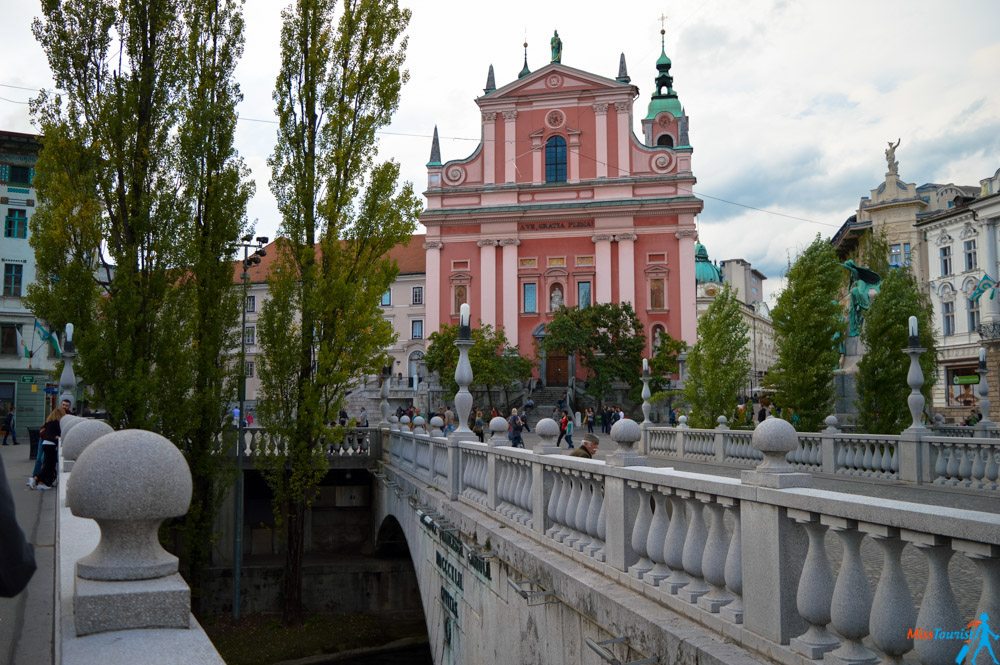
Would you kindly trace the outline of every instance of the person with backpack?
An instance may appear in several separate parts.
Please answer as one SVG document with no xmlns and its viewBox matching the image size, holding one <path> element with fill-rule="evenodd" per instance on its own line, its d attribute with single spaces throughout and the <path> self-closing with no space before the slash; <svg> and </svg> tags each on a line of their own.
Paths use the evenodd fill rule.
<svg viewBox="0 0 1000 665">
<path fill-rule="evenodd" d="M 517 447 L 524 448 L 522 437 L 522 432 L 524 427 L 523 422 L 518 413 L 517 408 L 512 408 L 511 415 L 508 420 L 509 428 L 509 437 L 512 447 Z"/>
</svg>

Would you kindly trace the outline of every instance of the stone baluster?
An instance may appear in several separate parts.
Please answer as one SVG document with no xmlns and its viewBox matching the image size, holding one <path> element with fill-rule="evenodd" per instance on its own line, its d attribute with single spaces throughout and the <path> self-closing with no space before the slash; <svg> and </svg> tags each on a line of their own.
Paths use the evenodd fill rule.
<svg viewBox="0 0 1000 665">
<path fill-rule="evenodd" d="M 549 500 L 547 508 L 547 517 L 549 522 L 549 526 L 545 532 L 546 536 L 552 538 L 559 529 L 558 516 L 558 508 L 563 487 L 562 474 L 555 468 L 551 468 L 547 471 L 553 476 L 552 490 L 549 496 Z"/>
<path fill-rule="evenodd" d="M 972 466 L 972 479 L 971 486 L 975 488 L 980 489 L 984 487 L 984 480 L 986 473 L 986 463 L 989 455 L 987 448 L 989 444 L 976 444 L 973 446 L 974 454 L 974 462 Z"/>
<path fill-rule="evenodd" d="M 997 481 L 1000 474 L 1000 451 L 996 451 L 993 446 L 985 446 L 987 458 L 985 481 L 989 489 L 997 489 L 998 486 Z"/>
<path fill-rule="evenodd" d="M 863 569 L 860 548 L 864 534 L 858 530 L 856 521 L 823 515 L 821 520 L 837 534 L 843 545 L 843 557 L 837 577 L 831 604 L 831 626 L 844 638 L 840 647 L 824 655 L 824 663 L 828 660 L 834 665 L 873 665 L 878 662 L 878 657 L 861 642 L 869 634 L 869 629 L 872 595 L 870 583 Z"/>
<path fill-rule="evenodd" d="M 666 496 L 652 487 L 649 487 L 654 503 L 654 507 L 652 521 L 647 535 L 645 548 L 649 558 L 654 564 L 651 570 L 644 574 L 643 581 L 654 586 L 659 585 L 661 581 L 669 577 L 671 570 L 665 565 L 664 552 L 665 539 L 669 524 L 668 512 L 666 506 Z"/>
<path fill-rule="evenodd" d="M 716 500 L 710 500 L 704 505 L 710 517 L 710 524 L 702 561 L 702 569 L 705 580 L 710 586 L 709 592 L 698 599 L 698 606 L 712 613 L 718 613 L 720 608 L 732 601 L 733 597 L 726 589 L 725 569 L 729 546 L 729 538 L 724 521 L 724 506 Z"/>
<path fill-rule="evenodd" d="M 564 542 L 571 532 L 567 524 L 567 517 L 572 502 L 575 489 L 575 482 L 568 472 L 561 473 L 564 485 L 560 498 L 560 502 L 557 517 L 559 529 L 553 538 L 560 542 Z"/>
<path fill-rule="evenodd" d="M 163 520 L 184 515 L 189 508 L 192 492 L 192 478 L 187 462 L 174 444 L 158 434 L 139 430 L 124 430 L 106 434 L 92 442 L 76 462 L 66 494 L 66 504 L 74 515 L 95 520 L 101 528 L 100 540 L 94 551 L 77 561 L 73 589 L 73 622 L 78 636 L 111 631 L 148 628 L 187 628 L 191 627 L 190 590 L 179 574 L 177 557 L 164 550 L 159 541 L 158 530 Z"/>
<path fill-rule="evenodd" d="M 790 648 L 812 660 L 821 659 L 824 654 L 837 648 L 840 644 L 839 639 L 826 628 L 831 621 L 831 608 L 834 586 L 834 579 L 827 553 L 825 536 L 828 526 L 820 522 L 817 514 L 804 511 L 788 509 L 788 516 L 803 526 L 808 538 L 808 550 L 799 581 L 796 599 L 799 615 L 808 622 L 809 626 L 806 632 L 790 641 Z"/>
<path fill-rule="evenodd" d="M 588 546 L 593 542 L 587 531 L 587 516 L 593 496 L 592 489 L 592 483 L 590 475 L 585 473 L 581 477 L 581 482 L 582 488 L 580 500 L 574 518 L 574 527 L 580 534 L 580 538 L 574 545 L 575 549 L 582 552 Z"/>
<path fill-rule="evenodd" d="M 598 524 L 603 503 L 603 487 L 596 476 L 593 480 L 592 496 L 589 508 L 587 513 L 586 530 L 588 534 L 592 537 L 591 542 L 584 552 L 590 556 L 594 556 L 597 551 L 602 547 L 603 543 L 599 535 Z"/>
<path fill-rule="evenodd" d="M 705 526 L 702 501 L 711 497 L 699 494 L 695 497 L 681 489 L 677 494 L 683 497 L 688 510 L 688 527 L 682 556 L 683 568 L 692 580 L 680 591 L 680 595 L 690 603 L 697 603 L 698 599 L 709 591 L 708 587 L 703 578 L 702 562 L 707 538 L 707 530 Z"/>
<path fill-rule="evenodd" d="M 526 465 L 522 464 L 521 469 L 522 474 L 519 500 L 519 504 L 524 512 L 524 523 L 530 526 L 532 515 L 532 492 L 533 486 L 532 469 Z"/>
<path fill-rule="evenodd" d="M 905 544 L 899 537 L 899 529 L 879 525 L 862 523 L 860 529 L 871 536 L 882 550 L 883 565 L 872 603 L 870 622 L 870 635 L 873 642 L 885 656 L 881 665 L 903 665 L 903 655 L 913 649 L 913 640 L 907 636 L 907 630 L 915 625 L 916 616 L 913 599 L 901 563 L 901 554 Z"/>
<path fill-rule="evenodd" d="M 510 490 L 511 484 L 512 469 L 509 461 L 501 458 L 498 462 L 499 463 L 498 494 L 499 503 L 498 504 L 498 512 L 509 517 L 511 510 L 511 506 L 510 502 L 511 494 Z"/>
<path fill-rule="evenodd" d="M 671 505 L 670 518 L 664 544 L 664 560 L 671 572 L 670 576 L 659 584 L 660 588 L 665 589 L 670 595 L 676 595 L 682 587 L 689 583 L 690 579 L 684 570 L 683 563 L 683 553 L 687 530 L 687 523 L 684 502 L 678 495 L 674 494 L 669 496 L 669 501 Z"/>
<path fill-rule="evenodd" d="M 743 606 L 742 595 L 743 591 L 742 568 L 742 552 L 741 547 L 742 539 L 739 501 L 726 497 L 719 497 L 718 502 L 723 505 L 733 518 L 733 530 L 726 558 L 725 571 L 725 581 L 727 590 L 733 595 L 733 601 L 721 608 L 721 615 L 727 620 L 737 624 L 743 624 Z"/>
<path fill-rule="evenodd" d="M 948 575 L 948 564 L 953 553 L 948 539 L 935 535 L 901 530 L 901 537 L 923 552 L 928 564 L 928 579 L 916 621 L 916 628 L 931 632 L 938 628 L 958 630 L 964 627 L 966 623 L 960 615 Z M 942 663 L 950 664 L 954 662 L 956 651 L 954 643 L 949 640 L 925 640 L 915 640 L 915 650 L 921 662 L 930 665 Z"/>
<path fill-rule="evenodd" d="M 638 579 L 642 579 L 644 574 L 653 568 L 653 564 L 648 558 L 646 548 L 646 538 L 652 522 L 652 514 L 649 493 L 640 487 L 637 483 L 629 482 L 629 487 L 635 488 L 639 499 L 637 516 L 633 526 L 631 542 L 633 551 L 639 555 L 639 561 L 629 568 L 629 574 Z"/>
<path fill-rule="evenodd" d="M 947 469 L 947 484 L 954 486 L 959 484 L 959 472 L 961 461 L 961 446 L 952 443 L 949 447 L 949 451 Z"/>
<path fill-rule="evenodd" d="M 575 526 L 576 520 L 576 514 L 582 495 L 582 483 L 579 472 L 570 471 L 572 487 L 567 505 L 564 522 L 567 528 L 567 535 L 562 541 L 564 545 L 572 548 L 581 537 Z"/>
<path fill-rule="evenodd" d="M 600 511 L 598 515 L 597 526 L 597 535 L 600 542 L 600 547 L 594 552 L 594 558 L 602 562 L 606 562 L 605 544 L 607 540 L 606 517 L 606 513 L 605 488 L 602 487 L 601 496 Z"/>
<path fill-rule="evenodd" d="M 952 544 L 953 549 L 963 553 L 978 568 L 982 581 L 982 591 L 976 612 L 977 618 L 984 614 L 990 617 L 1000 617 L 1000 547 L 984 543 L 953 539 Z"/>
</svg>

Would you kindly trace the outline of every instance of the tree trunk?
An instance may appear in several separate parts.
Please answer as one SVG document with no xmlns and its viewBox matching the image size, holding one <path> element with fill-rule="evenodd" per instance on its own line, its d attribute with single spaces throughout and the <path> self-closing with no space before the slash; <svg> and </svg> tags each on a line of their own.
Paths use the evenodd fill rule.
<svg viewBox="0 0 1000 665">
<path fill-rule="evenodd" d="M 283 623 L 288 626 L 301 624 L 303 616 L 302 593 L 302 564 L 304 549 L 305 502 L 294 498 L 290 502 L 289 509 L 286 514 L 287 524 L 287 539 L 285 573 L 283 584 Z"/>
</svg>

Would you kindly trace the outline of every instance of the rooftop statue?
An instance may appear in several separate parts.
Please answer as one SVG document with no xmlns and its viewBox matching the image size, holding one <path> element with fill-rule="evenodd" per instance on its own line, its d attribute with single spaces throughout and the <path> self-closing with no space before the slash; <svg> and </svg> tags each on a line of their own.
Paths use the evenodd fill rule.
<svg viewBox="0 0 1000 665">
<path fill-rule="evenodd" d="M 851 272 L 851 283 L 849 289 L 850 304 L 848 336 L 855 337 L 860 335 L 864 319 L 864 312 L 870 308 L 871 300 L 880 290 L 881 277 L 876 273 L 866 268 L 857 266 L 853 260 L 849 259 L 841 265 Z"/>
<path fill-rule="evenodd" d="M 551 51 L 551 62 L 556 63 L 561 63 L 562 47 L 562 41 L 558 35 L 557 29 L 550 41 Z"/>
<path fill-rule="evenodd" d="M 896 143 L 894 146 L 891 141 L 887 142 L 889 147 L 885 150 L 885 154 L 888 166 L 888 174 L 898 175 L 898 161 L 895 160 L 895 150 L 900 145 L 901 139 L 898 138 Z"/>
</svg>

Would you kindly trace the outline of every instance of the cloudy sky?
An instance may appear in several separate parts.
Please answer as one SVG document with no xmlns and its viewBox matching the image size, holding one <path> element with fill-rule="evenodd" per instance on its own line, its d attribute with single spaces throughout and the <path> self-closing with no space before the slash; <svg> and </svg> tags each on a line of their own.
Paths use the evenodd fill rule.
<svg viewBox="0 0 1000 665">
<path fill-rule="evenodd" d="M 857 206 L 859 197 L 883 181 L 886 141 L 903 140 L 896 154 L 904 180 L 976 185 L 1000 166 L 1000 1 L 960 0 L 950 4 L 927 0 L 845 0 L 821 2 L 774 0 L 631 0 L 623 3 L 454 0 L 402 0 L 413 10 L 407 64 L 411 76 L 392 126 L 381 136 L 381 154 L 401 162 L 404 177 L 424 189 L 432 128 L 439 126 L 443 160 L 464 157 L 473 151 L 479 138 L 479 114 L 473 100 L 482 93 L 489 64 L 495 67 L 498 87 L 514 79 L 522 64 L 522 42 L 528 40 L 528 64 L 533 70 L 549 62 L 548 39 L 557 28 L 564 43 L 563 64 L 611 77 L 616 75 L 619 54 L 624 52 L 632 80 L 639 88 L 635 118 L 644 117 L 660 49 L 660 14 L 667 13 L 667 54 L 672 58 L 675 86 L 690 118 L 697 191 L 706 202 L 698 230 L 713 259 L 745 258 L 769 276 L 770 293 L 780 286 L 787 260 L 818 233 L 830 237 Z M 275 141 L 273 121 L 271 94 L 277 68 L 281 0 L 246 0 L 246 55 L 237 73 L 244 93 L 237 143 L 257 182 L 257 194 L 248 213 L 260 234 L 275 236 L 279 222 L 269 189 L 266 161 Z M 5 1 L 4 38 L 0 43 L 0 129 L 33 131 L 25 104 L 33 88 L 52 86 L 46 59 L 30 33 L 31 19 L 40 13 L 38 0 Z"/>
</svg>

